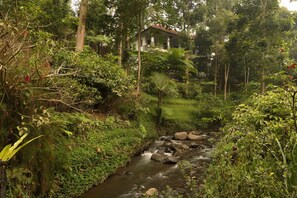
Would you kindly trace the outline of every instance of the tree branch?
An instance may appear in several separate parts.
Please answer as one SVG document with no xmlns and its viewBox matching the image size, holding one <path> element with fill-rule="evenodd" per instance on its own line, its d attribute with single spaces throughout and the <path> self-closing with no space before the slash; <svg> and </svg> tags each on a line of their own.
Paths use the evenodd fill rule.
<svg viewBox="0 0 297 198">
<path fill-rule="evenodd" d="M 69 104 L 61 100 L 55 99 L 38 99 L 38 101 L 39 101 L 54 102 L 63 104 L 64 105 L 73 109 L 82 113 L 84 113 L 84 111 Z"/>
</svg>

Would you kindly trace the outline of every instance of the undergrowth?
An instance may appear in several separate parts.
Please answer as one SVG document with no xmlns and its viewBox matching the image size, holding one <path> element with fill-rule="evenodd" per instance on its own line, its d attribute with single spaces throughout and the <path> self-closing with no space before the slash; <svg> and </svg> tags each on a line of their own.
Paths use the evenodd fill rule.
<svg viewBox="0 0 297 198">
<path fill-rule="evenodd" d="M 245 103 L 238 106 L 233 116 L 233 121 L 224 128 L 224 135 L 221 141 L 217 144 L 213 154 L 213 162 L 208 171 L 208 176 L 205 183 L 205 197 L 249 197 L 253 198 L 262 197 L 273 197 L 277 198 L 282 197 L 296 197 L 297 193 L 296 188 L 297 180 L 296 145 L 297 141 L 296 130 L 296 88 L 285 90 L 279 88 L 269 92 L 265 95 L 255 95 Z"/>
</svg>

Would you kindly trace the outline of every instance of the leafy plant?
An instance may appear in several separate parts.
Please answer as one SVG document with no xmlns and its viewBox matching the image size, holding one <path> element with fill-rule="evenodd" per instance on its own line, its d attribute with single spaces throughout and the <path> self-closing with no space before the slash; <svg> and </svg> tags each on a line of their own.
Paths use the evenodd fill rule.
<svg viewBox="0 0 297 198">
<path fill-rule="evenodd" d="M 130 156 L 141 147 L 143 140 L 147 135 L 143 125 L 139 127 L 135 128 L 135 126 L 127 126 L 124 129 L 121 122 L 114 117 L 108 117 L 105 122 L 99 121 L 93 117 L 84 115 L 79 113 L 75 114 L 65 113 L 60 116 L 66 119 L 67 127 L 74 134 L 69 139 L 68 146 L 71 152 L 68 153 L 69 158 L 71 163 L 64 166 L 64 170 L 57 172 L 56 179 L 56 183 L 58 187 L 54 192 L 55 196 L 60 197 L 71 196 L 71 197 L 80 195 L 94 185 L 103 182 L 108 176 L 116 171 L 118 167 L 123 166 L 130 160 Z"/>
<path fill-rule="evenodd" d="M 16 141 L 13 145 L 9 144 L 3 148 L 1 152 L 0 153 L 0 158 L 1 162 L 5 162 L 4 163 L 10 160 L 18 151 L 31 142 L 43 136 L 41 135 L 30 140 L 21 145 L 20 145 L 27 136 L 29 134 L 25 133 L 27 134 L 22 135 L 18 141 Z"/>
<path fill-rule="evenodd" d="M 27 134 L 23 134 L 18 141 L 16 141 L 13 145 L 9 144 L 3 148 L 1 152 L 0 153 L 0 192 L 0 196 L 4 198 L 6 197 L 6 185 L 7 181 L 6 168 L 6 164 L 18 151 L 31 142 L 41 137 L 42 137 L 42 135 L 34 138 L 20 145 L 27 136 L 29 134 L 25 133 Z"/>
<path fill-rule="evenodd" d="M 205 191 L 206 197 L 296 197 L 296 173 L 297 167 L 295 162 L 296 156 L 296 144 L 297 140 L 296 131 L 296 113 L 295 88 L 291 88 L 287 90 L 279 88 L 269 92 L 265 95 L 254 95 L 244 104 L 239 105 L 233 115 L 233 121 L 224 128 L 224 135 L 222 139 L 216 146 L 214 153 L 214 160 L 208 171 L 208 177 L 206 181 Z"/>
<path fill-rule="evenodd" d="M 195 113 L 194 111 L 194 116 L 196 120 L 196 126 L 199 127 L 205 128 L 214 127 L 219 127 L 227 123 L 227 121 L 231 120 L 231 115 L 233 111 L 234 106 L 231 102 L 227 102 L 223 100 L 218 97 L 215 97 L 211 95 L 206 94 L 202 94 L 195 98 L 198 102 L 197 105 Z"/>
<path fill-rule="evenodd" d="M 72 71 L 72 75 L 68 76 L 73 80 L 80 84 L 88 90 L 94 90 L 95 89 L 100 97 L 97 96 L 97 100 L 98 99 L 102 99 L 106 101 L 114 98 L 123 96 L 128 91 L 132 88 L 134 82 L 132 77 L 127 75 L 123 68 L 116 64 L 115 57 L 109 55 L 104 58 L 99 56 L 95 53 L 87 50 L 84 52 L 77 54 L 73 52 L 65 50 L 62 50 L 55 56 L 54 65 L 55 68 L 60 68 L 60 72 L 63 74 Z M 85 97 L 88 96 L 85 92 L 81 92 L 81 95 Z M 98 100 L 95 102 L 101 102 Z"/>
</svg>

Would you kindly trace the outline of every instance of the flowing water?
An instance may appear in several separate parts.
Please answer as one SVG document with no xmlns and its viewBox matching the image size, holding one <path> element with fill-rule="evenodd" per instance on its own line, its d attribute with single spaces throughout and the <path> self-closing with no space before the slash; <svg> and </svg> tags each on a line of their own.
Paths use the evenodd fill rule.
<svg viewBox="0 0 297 198">
<path fill-rule="evenodd" d="M 158 150 L 165 141 L 156 141 L 149 149 L 142 154 L 133 158 L 129 164 L 107 179 L 104 183 L 94 187 L 90 190 L 81 196 L 81 198 L 136 198 L 141 196 L 145 191 L 151 188 L 156 188 L 160 191 L 166 190 L 167 185 L 180 192 L 185 192 L 185 180 L 177 164 L 165 164 L 151 160 L 152 154 Z M 199 178 L 206 171 L 205 164 L 210 161 L 211 144 L 207 141 L 207 137 L 205 140 L 197 142 L 198 148 L 193 148 L 182 153 L 182 159 L 190 162 L 195 168 L 195 175 Z M 192 143 L 188 141 L 182 142 L 186 144 Z M 200 178 L 201 182 L 204 178 Z M 169 152 L 167 155 L 171 155 Z"/>
</svg>

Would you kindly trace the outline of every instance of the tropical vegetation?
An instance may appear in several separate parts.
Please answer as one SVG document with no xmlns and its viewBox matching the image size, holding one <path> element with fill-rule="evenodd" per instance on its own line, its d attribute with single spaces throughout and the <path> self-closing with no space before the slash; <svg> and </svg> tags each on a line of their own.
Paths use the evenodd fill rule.
<svg viewBox="0 0 297 198">
<path fill-rule="evenodd" d="M 85 0 L 78 1 L 62 0 L 0 0 L 0 7 L 0 185 L 1 197 L 77 197 L 95 185 L 101 183 L 118 169 L 128 163 L 132 156 L 141 151 L 143 147 L 160 135 L 171 135 L 175 132 L 205 129 L 219 130 L 220 137 L 213 152 L 213 161 L 208 170 L 204 185 L 192 188 L 195 196 L 212 197 L 296 197 L 296 144 L 297 120 L 296 116 L 297 42 L 297 14 L 281 7 L 278 0 Z M 141 45 L 142 30 L 156 23 L 165 29 L 178 32 L 179 47 L 161 51 L 157 46 L 144 51 L 131 47 L 134 41 Z M 30 140 L 20 145 L 26 136 Z"/>
</svg>

